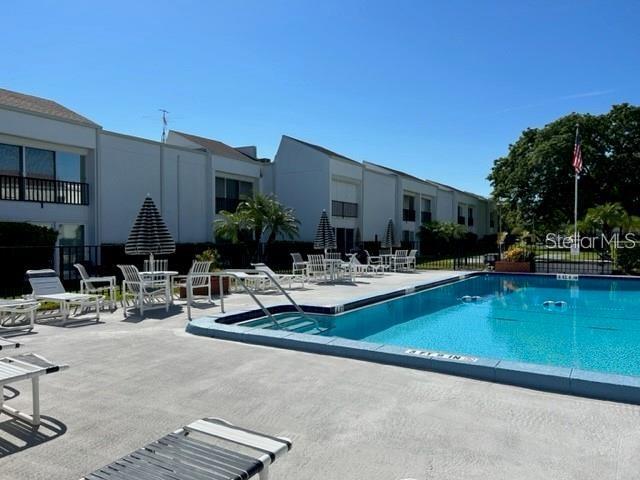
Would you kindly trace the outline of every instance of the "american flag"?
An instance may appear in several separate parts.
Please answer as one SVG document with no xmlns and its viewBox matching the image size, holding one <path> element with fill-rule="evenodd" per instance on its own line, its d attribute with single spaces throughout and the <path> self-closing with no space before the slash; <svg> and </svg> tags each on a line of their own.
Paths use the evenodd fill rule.
<svg viewBox="0 0 640 480">
<path fill-rule="evenodd" d="M 581 140 L 579 132 L 579 128 L 577 126 L 576 130 L 575 145 L 574 144 L 573 159 L 572 164 L 574 168 L 576 174 L 580 174 L 583 164 L 582 159 L 581 144 Z"/>
</svg>

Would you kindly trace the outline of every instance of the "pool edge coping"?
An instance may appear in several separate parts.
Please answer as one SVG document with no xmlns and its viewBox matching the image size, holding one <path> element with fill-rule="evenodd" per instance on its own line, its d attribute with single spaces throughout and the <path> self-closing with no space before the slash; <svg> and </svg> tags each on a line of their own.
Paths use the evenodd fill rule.
<svg viewBox="0 0 640 480">
<path fill-rule="evenodd" d="M 353 359 L 376 363 L 460 376 L 474 379 L 563 394 L 640 405 L 640 377 L 524 362 L 501 360 L 469 355 L 459 355 L 414 348 L 344 339 L 340 337 L 328 337 L 278 330 L 272 330 L 236 324 L 264 315 L 261 310 L 242 310 L 229 315 L 201 318 L 211 321 L 206 327 L 197 325 L 197 318 L 187 324 L 186 331 L 195 335 L 252 344 Z M 324 306 L 300 306 L 308 313 L 335 314 L 452 283 L 465 279 L 492 272 L 468 272 L 462 275 L 353 300 L 342 305 Z M 272 313 L 294 311 L 292 305 L 278 305 L 268 307 Z M 221 323 L 221 319 L 236 319 L 236 323 Z M 554 276 L 555 274 L 524 274 Z"/>
</svg>

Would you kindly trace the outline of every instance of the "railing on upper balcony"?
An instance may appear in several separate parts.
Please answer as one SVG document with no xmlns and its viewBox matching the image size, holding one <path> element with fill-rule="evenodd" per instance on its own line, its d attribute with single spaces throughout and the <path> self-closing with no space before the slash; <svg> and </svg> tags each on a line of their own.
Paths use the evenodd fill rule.
<svg viewBox="0 0 640 480">
<path fill-rule="evenodd" d="M 87 183 L 28 177 L 8 175 L 0 175 L 0 200 L 8 200 L 75 205 L 89 205 L 89 186 Z"/>
<path fill-rule="evenodd" d="M 415 210 L 407 209 L 403 209 L 403 216 L 402 214 L 403 221 L 411 222 L 415 222 L 416 216 L 416 212 Z"/>
<path fill-rule="evenodd" d="M 349 218 L 358 218 L 358 204 L 350 202 L 337 201 L 333 200 L 332 203 L 332 216 L 338 217 Z"/>
</svg>

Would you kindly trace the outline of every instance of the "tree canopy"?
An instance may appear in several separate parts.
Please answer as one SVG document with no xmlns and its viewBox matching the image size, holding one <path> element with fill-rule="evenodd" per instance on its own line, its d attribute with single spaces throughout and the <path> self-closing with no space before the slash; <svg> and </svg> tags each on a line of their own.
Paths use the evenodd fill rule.
<svg viewBox="0 0 640 480">
<path fill-rule="evenodd" d="M 500 206 L 502 216 L 509 226 L 529 229 L 555 231 L 564 230 L 573 220 L 574 188 L 574 173 L 572 162 L 576 125 L 580 127 L 583 163 L 579 184 L 579 217 L 583 217 L 589 208 L 599 204 L 618 203 L 631 215 L 640 215 L 640 107 L 626 104 L 613 105 L 610 111 L 602 115 L 572 114 L 563 117 L 541 128 L 530 128 L 524 131 L 516 142 L 509 147 L 508 155 L 497 159 L 488 178 L 492 184 L 494 197 Z"/>
</svg>

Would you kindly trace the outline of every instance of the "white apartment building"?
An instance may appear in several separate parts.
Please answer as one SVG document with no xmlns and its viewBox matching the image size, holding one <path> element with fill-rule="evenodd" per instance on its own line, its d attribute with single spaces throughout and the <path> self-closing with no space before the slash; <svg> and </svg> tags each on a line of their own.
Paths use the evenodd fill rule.
<svg viewBox="0 0 640 480">
<path fill-rule="evenodd" d="M 27 222 L 49 226 L 59 231 L 59 244 L 75 246 L 124 243 L 140 206 L 148 193 L 152 196 L 177 243 L 195 243 L 215 240 L 212 225 L 219 210 L 234 210 L 241 198 L 254 192 L 274 193 L 283 204 L 294 208 L 300 221 L 300 241 L 312 241 L 320 214 L 323 209 L 330 213 L 340 250 L 348 250 L 355 242 L 381 239 L 389 218 L 394 219 L 398 239 L 415 240 L 420 224 L 431 219 L 458 222 L 480 236 L 495 231 L 490 202 L 482 197 L 370 162 L 359 162 L 320 146 L 283 135 L 274 163 L 258 157 L 256 147 L 232 147 L 217 140 L 171 130 L 163 143 L 104 130 L 100 125 L 53 101 L 0 89 L 0 221 Z"/>
<path fill-rule="evenodd" d="M 105 130 L 98 124 L 53 101 L 0 89 L 0 221 L 17 221 L 45 225 L 59 231 L 59 245 L 81 245 L 120 244 L 125 242 L 130 228 L 146 195 L 151 194 L 177 243 L 185 243 L 213 241 L 212 224 L 217 207 L 229 207 L 238 197 L 238 193 L 261 190 L 263 181 L 271 181 L 269 162 L 257 158 L 255 147 L 234 148 L 217 141 L 170 131 L 166 144 Z"/>
<path fill-rule="evenodd" d="M 454 222 L 464 226 L 467 230 L 481 236 L 495 232 L 494 214 L 489 199 L 432 181 L 422 179 L 394 169 L 369 162 L 359 162 L 320 146 L 284 135 L 282 139 L 274 161 L 275 189 L 279 199 L 285 204 L 294 208 L 302 223 L 299 239 L 312 242 L 316 221 L 323 209 L 330 213 L 330 220 L 336 231 L 339 250 L 349 249 L 357 241 L 373 241 L 382 239 L 389 219 L 394 219 L 397 239 L 414 242 L 418 240 L 417 234 L 421 225 L 429 221 Z"/>
</svg>

